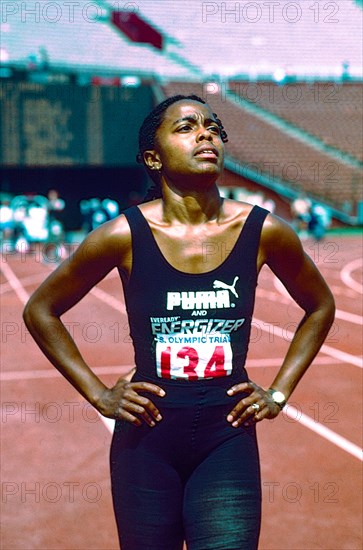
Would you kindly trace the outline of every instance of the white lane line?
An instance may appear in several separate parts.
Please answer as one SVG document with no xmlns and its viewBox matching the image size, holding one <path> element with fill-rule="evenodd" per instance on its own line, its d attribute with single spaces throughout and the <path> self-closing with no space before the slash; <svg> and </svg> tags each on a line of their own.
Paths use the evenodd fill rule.
<svg viewBox="0 0 363 550">
<path fill-rule="evenodd" d="M 335 315 L 336 318 L 339 319 L 350 322 L 351 323 L 363 326 L 363 317 L 352 313 L 346 312 L 342 310 L 337 309 Z"/>
<path fill-rule="evenodd" d="M 246 369 L 253 368 L 280 367 L 284 359 L 283 357 L 279 358 L 254 359 L 247 359 L 246 364 Z M 333 364 L 339 364 L 342 362 L 335 358 L 327 357 L 323 356 L 319 356 L 315 358 L 312 366 L 321 365 L 325 365 L 329 366 Z"/>
<path fill-rule="evenodd" d="M 39 378 L 53 378 L 61 375 L 55 368 L 54 370 L 40 371 L 10 372 L 0 373 L 0 378 L 2 381 L 9 380 L 19 380 Z M 25 305 L 29 298 L 29 296 L 11 268 L 7 264 L 3 264 L 0 266 L 4 275 L 21 302 Z M 92 293 L 100 299 L 113 307 L 119 311 L 125 312 L 125 306 L 119 301 L 99 289 L 92 289 Z M 114 420 L 105 417 L 97 412 L 97 413 L 108 431 L 112 434 L 114 430 L 115 422 Z M 101 369 L 104 374 L 108 373 L 120 372 L 120 367 L 107 367 L 109 368 L 93 369 L 96 372 Z"/>
<path fill-rule="evenodd" d="M 350 322 L 354 324 L 363 325 L 363 317 L 352 313 L 337 309 L 336 308 L 335 318 Z M 273 282 L 276 289 L 279 294 L 285 297 L 289 297 L 291 303 L 295 305 L 295 303 L 289 294 L 282 282 L 275 276 L 274 277 Z M 269 298 L 269 296 L 267 295 L 263 297 Z"/>
<path fill-rule="evenodd" d="M 363 368 L 363 358 L 358 356 L 353 355 L 336 349 L 323 343 L 323 345 L 320 350 L 320 352 L 324 353 L 341 361 L 358 367 L 359 368 Z"/>
<path fill-rule="evenodd" d="M 362 450 L 359 446 L 355 444 L 314 420 L 291 405 L 287 405 L 283 410 L 283 414 L 300 423 L 311 430 L 353 456 L 362 461 Z"/>
<path fill-rule="evenodd" d="M 0 268 L 4 275 L 8 281 L 11 287 L 23 305 L 25 305 L 29 298 L 29 294 L 25 290 L 20 281 L 7 263 L 0 263 Z"/>
<path fill-rule="evenodd" d="M 37 283 L 44 282 L 42 281 L 46 278 L 45 277 L 44 273 L 39 273 L 35 275 L 32 275 L 19 279 L 19 281 L 23 287 L 25 287 L 32 284 Z M 13 290 L 12 286 L 8 281 L 7 283 L 3 283 L 0 288 L 0 295 L 4 294 Z"/>
<path fill-rule="evenodd" d="M 10 381 L 27 380 L 42 379 L 62 377 L 62 376 L 56 368 L 51 369 L 39 369 L 19 371 L 7 371 L 0 373 L 0 381 L 3 382 Z M 127 365 L 123 364 L 118 366 L 104 366 L 92 367 L 93 372 L 100 376 L 105 375 L 123 375 L 125 371 L 131 371 L 135 366 L 134 364 Z M 274 358 L 252 359 L 247 360 L 246 365 L 246 369 L 257 368 L 280 367 L 283 361 L 283 357 Z M 329 357 L 321 356 L 323 357 L 316 357 L 312 366 L 323 365 L 330 366 L 334 364 L 341 364 L 340 360 Z"/>
<path fill-rule="evenodd" d="M 92 288 L 90 292 L 96 297 L 114 309 L 122 314 L 126 314 L 126 308 L 124 302 L 120 299 L 115 298 L 115 297 L 99 288 L 95 287 L 93 288 Z"/>
<path fill-rule="evenodd" d="M 104 424 L 108 431 L 112 434 L 113 434 L 115 425 L 115 420 L 110 418 L 108 418 L 102 415 L 97 411 L 98 414 L 101 420 Z"/>
<path fill-rule="evenodd" d="M 362 451 L 358 446 L 309 417 L 291 405 L 287 405 L 283 410 L 283 414 L 285 414 L 295 421 L 300 423 L 345 451 L 358 459 L 362 460 Z M 48 378 L 61 377 L 60 373 L 55 370 L 38 371 L 14 372 L 3 373 L 1 377 L 2 381 L 9 380 L 21 379 Z M 130 370 L 134 365 L 123 365 L 119 367 L 112 366 L 98 367 L 92 369 L 98 374 L 120 374 L 121 369 Z M 99 413 L 97 413 L 110 434 L 114 434 L 115 420 L 105 417 Z M 269 360 L 270 364 L 274 360 Z M 281 359 L 278 363 L 281 364 Z M 255 360 L 261 362 L 260 360 Z"/>
<path fill-rule="evenodd" d="M 126 314 L 126 307 L 124 301 L 116 298 L 112 295 L 104 291 L 96 285 L 90 290 L 90 294 L 94 295 L 94 296 L 114 309 L 122 314 Z M 105 278 L 109 279 L 119 277 L 117 270 L 115 269 L 109 272 Z M 55 267 L 50 265 L 50 269 L 53 269 Z"/>
<path fill-rule="evenodd" d="M 353 355 L 334 348 L 323 343 L 319 353 L 323 353 L 341 361 L 358 367 L 363 369 L 363 361 L 362 357 L 355 356 Z M 253 322 L 256 325 L 258 325 L 259 329 L 268 333 L 273 334 L 285 340 L 291 341 L 294 335 L 294 333 L 281 328 L 281 327 L 264 322 L 261 320 L 254 318 Z"/>
<path fill-rule="evenodd" d="M 361 448 L 344 437 L 327 428 L 314 420 L 291 405 L 286 405 L 282 413 L 306 427 L 325 439 L 361 461 L 363 460 Z M 100 418 L 109 432 L 113 435 L 115 424 L 115 420 L 103 416 L 99 414 Z"/>
<path fill-rule="evenodd" d="M 53 369 L 32 370 L 18 371 L 8 371 L 0 373 L 0 381 L 4 382 L 7 381 L 28 380 L 39 379 L 50 379 L 59 377 L 60 378 L 62 377 L 61 373 L 54 367 Z M 92 371 L 99 375 L 116 374 L 123 375 L 125 370 L 128 372 L 135 367 L 133 364 L 131 365 L 107 366 L 92 367 Z"/>
<path fill-rule="evenodd" d="M 343 283 L 357 292 L 361 294 L 363 293 L 363 285 L 354 280 L 351 274 L 355 270 L 360 268 L 363 264 L 363 258 L 359 258 L 348 263 L 340 272 L 340 277 Z"/>
</svg>

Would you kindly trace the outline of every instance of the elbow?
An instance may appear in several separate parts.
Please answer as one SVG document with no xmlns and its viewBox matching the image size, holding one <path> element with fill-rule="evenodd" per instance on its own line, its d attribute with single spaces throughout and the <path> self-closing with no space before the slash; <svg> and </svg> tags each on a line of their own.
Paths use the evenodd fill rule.
<svg viewBox="0 0 363 550">
<path fill-rule="evenodd" d="M 42 306 L 36 299 L 34 296 L 31 296 L 24 308 L 22 315 L 23 320 L 26 326 L 32 334 L 35 327 L 43 315 L 44 314 Z"/>
<path fill-rule="evenodd" d="M 320 326 L 323 332 L 327 333 L 330 329 L 334 322 L 336 309 L 334 297 L 329 290 L 324 296 L 319 295 L 319 299 L 315 305 L 310 309 L 305 310 L 305 314 L 307 318 L 311 316 L 311 318 L 315 318 L 315 322 Z"/>
<path fill-rule="evenodd" d="M 46 329 L 56 318 L 60 318 L 53 312 L 52 304 L 43 293 L 36 292 L 30 297 L 23 310 L 22 317 L 25 324 L 29 331 L 32 335 Z"/>
<path fill-rule="evenodd" d="M 26 304 L 23 311 L 22 316 L 23 320 L 25 324 L 28 329 L 32 326 L 32 322 L 34 317 L 34 309 L 35 309 L 32 303 L 32 298 L 30 298 Z"/>
<path fill-rule="evenodd" d="M 324 314 L 325 320 L 326 318 L 326 323 L 329 328 L 331 327 L 333 323 L 335 318 L 336 308 L 335 301 L 334 297 L 330 291 L 329 295 L 324 302 L 323 308 Z"/>
<path fill-rule="evenodd" d="M 332 300 L 331 311 L 331 324 L 333 324 L 335 318 L 336 308 L 334 299 Z"/>
</svg>

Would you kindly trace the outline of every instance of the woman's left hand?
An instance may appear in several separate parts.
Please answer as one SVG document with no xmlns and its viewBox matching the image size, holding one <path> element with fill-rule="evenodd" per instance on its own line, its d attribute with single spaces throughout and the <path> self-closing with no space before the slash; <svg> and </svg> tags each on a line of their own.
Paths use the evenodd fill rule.
<svg viewBox="0 0 363 550">
<path fill-rule="evenodd" d="M 239 427 L 243 425 L 247 426 L 260 421 L 266 418 L 269 419 L 275 418 L 281 411 L 280 407 L 273 401 L 270 393 L 251 381 L 243 383 L 237 384 L 231 387 L 227 392 L 229 396 L 233 396 L 239 393 L 248 393 L 248 395 L 242 399 L 236 404 L 227 417 L 227 421 L 231 423 L 233 427 Z"/>
</svg>

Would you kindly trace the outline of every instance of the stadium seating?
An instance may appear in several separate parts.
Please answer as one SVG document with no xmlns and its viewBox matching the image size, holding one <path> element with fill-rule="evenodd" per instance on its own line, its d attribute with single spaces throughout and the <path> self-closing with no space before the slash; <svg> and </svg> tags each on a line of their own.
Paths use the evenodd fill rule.
<svg viewBox="0 0 363 550">
<path fill-rule="evenodd" d="M 318 137 L 326 144 L 363 161 L 363 130 L 362 126 L 363 108 L 363 87 L 360 83 L 340 82 L 321 82 L 317 81 L 309 83 L 299 82 L 280 84 L 272 82 L 261 82 L 255 83 L 239 81 L 229 82 L 229 87 L 242 97 L 265 110 L 270 111 L 289 122 L 311 134 Z"/>
<path fill-rule="evenodd" d="M 78 83 L 93 83 L 95 77 L 141 76 L 161 85 L 156 101 L 174 93 L 196 93 L 206 98 L 223 121 L 230 138 L 226 148 L 228 156 L 236 165 L 250 167 L 256 174 L 277 182 L 297 193 L 302 189 L 336 209 L 353 216 L 357 214 L 358 204 L 363 201 L 361 169 L 363 158 L 362 113 L 362 51 L 357 44 L 362 33 L 362 6 L 360 0 L 338 0 L 326 3 L 312 2 L 206 2 L 202 0 L 190 0 L 186 3 L 164 0 L 125 2 L 114 0 L 82 0 L 78 2 L 39 2 L 29 0 L 25 2 L 2 2 L 2 32 L 1 59 L 11 66 L 53 70 L 64 68 L 78 75 Z M 134 10 L 163 35 L 163 49 L 159 50 L 148 44 L 134 44 L 111 23 L 110 10 Z M 221 89 L 213 95 L 205 85 L 210 81 L 220 83 Z"/>
<path fill-rule="evenodd" d="M 266 120 L 252 113 L 218 93 L 212 94 L 208 92 L 208 86 L 198 83 L 189 83 L 174 82 L 164 86 L 165 94 L 169 96 L 178 93 L 193 93 L 206 99 L 222 120 L 229 137 L 229 141 L 226 145 L 226 153 L 242 166 L 250 167 L 257 172 L 273 179 L 275 178 L 298 191 L 302 190 L 336 208 L 344 210 L 354 209 L 357 202 L 363 200 L 363 194 L 361 182 L 361 170 L 327 154 L 320 151 L 297 138 L 294 138 Z"/>
</svg>

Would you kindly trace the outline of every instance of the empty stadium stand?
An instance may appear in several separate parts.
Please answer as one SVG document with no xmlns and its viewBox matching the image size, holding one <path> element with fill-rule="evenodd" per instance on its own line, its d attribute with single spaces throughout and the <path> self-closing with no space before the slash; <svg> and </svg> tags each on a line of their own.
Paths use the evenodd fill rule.
<svg viewBox="0 0 363 550">
<path fill-rule="evenodd" d="M 361 83 L 349 82 L 290 82 L 280 84 L 272 82 L 257 82 L 236 81 L 229 83 L 229 88 L 244 99 L 264 110 L 272 112 L 295 126 L 320 139 L 327 145 L 337 149 L 363 161 L 363 127 L 362 123 L 363 111 L 363 87 Z"/>
<path fill-rule="evenodd" d="M 316 199 L 324 202 L 333 208 L 355 216 L 358 203 L 363 200 L 362 170 L 337 157 L 329 155 L 301 140 L 286 133 L 277 126 L 247 110 L 244 106 L 224 96 L 214 88 L 214 93 L 210 93 L 212 87 L 205 84 L 176 82 L 165 85 L 164 90 L 167 97 L 176 93 L 193 93 L 206 99 L 222 120 L 230 139 L 226 146 L 227 154 L 233 161 L 236 168 L 240 167 L 242 174 L 244 167 L 255 172 L 257 180 L 262 176 L 266 187 L 274 187 L 274 182 L 279 182 L 286 190 L 291 189 L 297 192 L 304 191 Z"/>
</svg>

